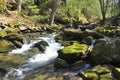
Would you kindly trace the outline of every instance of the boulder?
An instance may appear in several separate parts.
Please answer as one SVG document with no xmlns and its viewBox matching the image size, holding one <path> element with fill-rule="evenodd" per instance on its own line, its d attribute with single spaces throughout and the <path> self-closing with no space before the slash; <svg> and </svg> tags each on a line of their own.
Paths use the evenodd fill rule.
<svg viewBox="0 0 120 80">
<path fill-rule="evenodd" d="M 8 34 L 12 33 L 15 34 L 20 32 L 21 31 L 17 28 L 10 28 L 8 27 L 3 30 Z"/>
<path fill-rule="evenodd" d="M 87 79 L 88 80 L 114 80 L 110 69 L 108 68 L 106 67 L 108 66 L 103 66 L 100 65 L 96 66 L 91 69 L 85 71 L 84 74 L 84 75 Z"/>
<path fill-rule="evenodd" d="M 4 31 L 2 30 L 1 30 L 0 31 L 0 38 L 2 38 L 8 34 Z"/>
<path fill-rule="evenodd" d="M 0 40 L 0 53 L 8 52 L 14 49 L 15 49 L 15 48 L 14 44 L 9 41 L 4 40 Z"/>
<path fill-rule="evenodd" d="M 120 68 L 115 68 L 115 74 L 117 79 L 120 79 Z"/>
<path fill-rule="evenodd" d="M 62 48 L 64 49 L 60 49 L 58 52 L 58 54 L 59 52 L 58 57 L 64 60 L 68 63 L 70 63 L 70 64 L 80 60 L 82 58 L 86 56 L 86 51 L 88 50 L 88 46 L 85 44 L 73 43 L 75 44 Z"/>
<path fill-rule="evenodd" d="M 112 39 L 108 39 L 105 41 L 97 43 L 94 47 L 91 56 L 92 54 L 92 58 L 97 64 L 110 63 L 111 63 L 117 66 L 120 66 L 119 64 L 120 62 L 119 63 L 120 59 L 120 53 L 119 55 L 120 51 L 120 38 L 114 38 Z"/>
<path fill-rule="evenodd" d="M 34 47 L 36 47 L 41 51 L 43 52 L 46 48 L 46 47 L 50 45 L 45 41 L 39 41 L 41 42 L 36 42 L 38 43 L 34 44 Z"/>
<path fill-rule="evenodd" d="M 77 30 L 79 29 L 64 29 L 64 34 L 69 36 L 73 36 L 78 37 L 84 32 Z"/>
<path fill-rule="evenodd" d="M 24 43 L 19 42 L 21 41 L 14 40 L 13 43 L 17 48 L 21 48 L 23 44 Z"/>
<path fill-rule="evenodd" d="M 84 43 L 90 45 L 92 44 L 93 38 L 92 36 L 88 36 L 86 37 L 81 41 Z"/>
<path fill-rule="evenodd" d="M 22 44 L 23 42 L 23 35 L 21 34 L 15 33 L 12 33 L 8 34 L 3 38 L 12 42 L 15 40 L 20 41 Z"/>
</svg>

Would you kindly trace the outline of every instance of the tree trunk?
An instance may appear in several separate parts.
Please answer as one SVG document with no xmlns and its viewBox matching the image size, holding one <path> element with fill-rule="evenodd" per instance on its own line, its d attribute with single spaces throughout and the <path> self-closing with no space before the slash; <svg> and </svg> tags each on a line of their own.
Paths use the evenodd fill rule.
<svg viewBox="0 0 120 80">
<path fill-rule="evenodd" d="M 21 12 L 22 8 L 22 0 L 19 0 L 18 3 L 18 11 Z"/>
<path fill-rule="evenodd" d="M 51 25 L 52 26 L 54 22 L 56 12 L 59 4 L 59 0 L 57 0 L 54 2 L 54 6 L 51 13 L 50 17 L 50 21 L 49 25 Z"/>
</svg>

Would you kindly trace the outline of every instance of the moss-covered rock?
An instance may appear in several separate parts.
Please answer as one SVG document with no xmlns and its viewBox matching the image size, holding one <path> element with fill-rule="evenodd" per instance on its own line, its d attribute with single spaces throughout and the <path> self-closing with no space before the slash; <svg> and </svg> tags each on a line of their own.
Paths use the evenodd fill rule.
<svg viewBox="0 0 120 80">
<path fill-rule="evenodd" d="M 101 66 L 100 65 L 93 67 L 93 68 L 86 71 L 85 70 L 84 76 L 89 79 L 86 80 L 113 80 L 112 71 L 111 73 L 110 69 L 104 66 Z"/>
<path fill-rule="evenodd" d="M 21 34 L 15 33 L 11 33 L 7 35 L 3 38 L 12 42 L 15 40 L 22 42 L 23 42 L 23 35 Z"/>
<path fill-rule="evenodd" d="M 26 58 L 22 55 L 18 55 L 16 54 L 12 55 L 6 54 L 0 54 L 0 68 L 7 70 L 10 70 L 12 68 L 16 68 L 22 64 L 26 62 Z"/>
<path fill-rule="evenodd" d="M 1 30 L 0 31 L 0 38 L 2 38 L 8 34 L 4 31 L 2 30 Z"/>
<path fill-rule="evenodd" d="M 64 29 L 64 34 L 69 36 L 73 36 L 78 37 L 84 32 L 77 30 L 79 29 Z"/>
<path fill-rule="evenodd" d="M 117 79 L 120 79 L 120 68 L 115 68 L 115 72 Z"/>
<path fill-rule="evenodd" d="M 86 52 L 88 48 L 89 47 L 85 44 L 74 43 L 73 45 L 65 47 L 66 48 L 61 49 L 61 53 L 66 54 L 76 54 L 80 55 L 82 53 Z"/>
<path fill-rule="evenodd" d="M 87 79 L 88 80 L 98 80 L 99 78 L 99 76 L 97 75 L 98 74 L 92 71 L 86 71 L 84 75 Z"/>
<path fill-rule="evenodd" d="M 116 65 L 119 65 L 120 57 L 120 53 L 119 55 L 120 51 L 120 45 L 119 47 L 120 43 L 120 38 L 115 38 L 111 39 L 106 39 L 106 41 L 97 43 L 93 49 L 92 53 L 92 57 L 95 62 L 99 64 L 102 63 L 106 63 L 111 62 Z"/>
<path fill-rule="evenodd" d="M 14 44 L 9 41 L 4 40 L 0 40 L 0 53 L 12 51 L 10 50 L 14 49 L 15 49 L 15 48 Z"/>
<path fill-rule="evenodd" d="M 62 49 L 57 52 L 59 52 L 59 56 L 58 57 L 64 60 L 68 63 L 72 63 L 77 61 L 78 60 L 82 59 L 80 58 L 86 55 L 85 52 L 86 52 L 88 48 L 89 47 L 85 44 L 73 43 L 75 44 L 65 47 Z"/>
<path fill-rule="evenodd" d="M 10 27 L 4 29 L 4 31 L 8 34 L 13 33 L 16 34 L 14 33 L 19 33 L 21 31 L 17 28 L 8 28 Z"/>
<path fill-rule="evenodd" d="M 15 40 L 14 39 L 13 43 L 17 48 L 21 48 L 23 44 L 22 42 Z"/>
</svg>

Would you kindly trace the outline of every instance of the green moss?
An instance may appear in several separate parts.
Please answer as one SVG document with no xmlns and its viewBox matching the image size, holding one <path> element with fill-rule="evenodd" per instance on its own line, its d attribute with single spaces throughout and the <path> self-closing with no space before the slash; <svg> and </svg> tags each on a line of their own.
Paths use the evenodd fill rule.
<svg viewBox="0 0 120 80">
<path fill-rule="evenodd" d="M 15 47 L 11 42 L 3 40 L 0 40 L 0 52 L 6 52 L 11 50 L 15 48 Z"/>
<path fill-rule="evenodd" d="M 8 34 L 4 31 L 0 31 L 0 37 L 3 37 L 7 35 Z"/>
<path fill-rule="evenodd" d="M 108 68 L 99 66 L 97 66 L 92 69 L 92 70 L 98 72 L 96 73 L 103 74 L 110 73 L 110 70 Z"/>
<path fill-rule="evenodd" d="M 118 70 L 116 71 L 120 72 L 120 68 L 115 68 L 115 70 Z"/>
<path fill-rule="evenodd" d="M 69 46 L 66 47 L 61 50 L 62 53 L 65 54 L 70 54 L 79 53 L 77 54 L 82 53 L 86 51 L 87 51 L 88 47 L 86 44 L 82 44 L 74 43 L 73 45 Z"/>
<path fill-rule="evenodd" d="M 114 80 L 107 77 L 103 77 L 99 79 L 102 80 Z"/>
<path fill-rule="evenodd" d="M 87 72 L 85 72 L 84 76 L 89 80 L 98 80 L 99 77 L 98 76 L 95 72 L 89 71 Z"/>
</svg>

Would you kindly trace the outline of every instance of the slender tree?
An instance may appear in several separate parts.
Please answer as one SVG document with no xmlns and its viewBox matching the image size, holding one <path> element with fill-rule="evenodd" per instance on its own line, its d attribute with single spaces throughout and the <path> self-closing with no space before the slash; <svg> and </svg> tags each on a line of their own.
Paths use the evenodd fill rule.
<svg viewBox="0 0 120 80">
<path fill-rule="evenodd" d="M 106 14 L 108 6 L 108 0 L 99 0 L 101 8 L 102 17 L 103 21 L 103 23 L 106 18 Z"/>
</svg>

